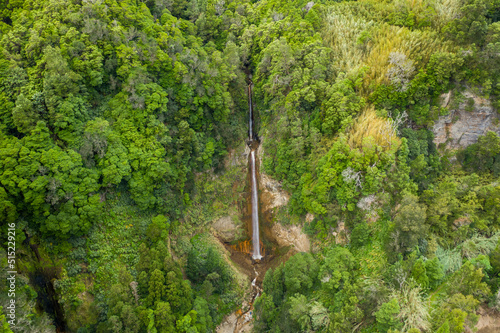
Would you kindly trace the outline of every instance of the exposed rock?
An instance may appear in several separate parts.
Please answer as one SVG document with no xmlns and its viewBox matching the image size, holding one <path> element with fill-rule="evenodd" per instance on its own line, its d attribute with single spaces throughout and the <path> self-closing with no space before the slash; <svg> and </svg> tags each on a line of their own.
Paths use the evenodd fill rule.
<svg viewBox="0 0 500 333">
<path fill-rule="evenodd" d="M 305 218 L 306 222 L 310 222 L 309 223 L 313 221 L 314 219 L 314 215 L 310 213 L 307 213 Z"/>
<path fill-rule="evenodd" d="M 492 106 L 490 100 L 480 97 L 469 90 L 463 92 L 464 100 L 457 104 L 459 106 L 450 107 L 451 92 L 441 95 L 442 102 L 441 106 L 450 108 L 450 112 L 448 115 L 439 117 L 434 126 L 433 130 L 435 137 L 433 142 L 437 145 L 446 143 L 448 148 L 454 149 L 466 147 L 477 142 L 479 136 L 485 135 L 489 131 L 494 131 L 500 134 L 500 130 L 499 117 Z"/>
<path fill-rule="evenodd" d="M 242 223 L 237 224 L 238 218 L 236 215 L 227 215 L 229 216 L 224 216 L 215 221 L 213 225 L 217 235 L 221 240 L 227 242 L 231 242 L 241 237 L 245 233 L 244 227 Z"/>
<path fill-rule="evenodd" d="M 440 96 L 442 98 L 442 102 L 441 107 L 447 107 L 450 101 L 451 97 L 452 90 L 451 92 L 451 90 L 447 93 L 445 93 Z"/>
<path fill-rule="evenodd" d="M 290 196 L 287 192 L 282 189 L 282 184 L 278 181 L 273 179 L 269 176 L 264 173 L 262 167 L 262 160 L 264 155 L 264 151 L 263 144 L 261 143 L 257 152 L 257 157 L 259 161 L 259 165 L 261 166 L 259 174 L 260 174 L 259 181 L 259 189 L 261 192 L 261 199 L 265 204 L 265 209 L 270 209 L 275 208 L 280 206 L 284 206 L 288 203 Z M 261 136 L 261 142 L 265 139 Z"/>
<path fill-rule="evenodd" d="M 271 209 L 276 207 L 283 206 L 287 204 L 289 200 L 289 195 L 282 189 L 281 185 L 278 181 L 274 180 L 265 174 L 261 173 L 259 181 L 260 181 L 259 187 L 261 191 L 261 196 L 262 200 L 267 204 L 266 207 L 267 209 Z"/>
<path fill-rule="evenodd" d="M 246 166 L 248 163 L 248 156 L 250 153 L 250 149 L 247 144 L 243 143 L 240 146 L 235 149 L 230 149 L 226 158 L 225 159 L 225 164 L 226 168 L 230 166 Z"/>
<path fill-rule="evenodd" d="M 299 252 L 309 252 L 311 246 L 307 235 L 303 233 L 301 226 L 295 225 L 288 227 L 283 226 L 279 223 L 275 223 L 272 228 L 272 231 L 275 236 L 279 246 L 285 247 L 288 246 L 292 246 Z"/>
<path fill-rule="evenodd" d="M 249 333 L 253 332 L 253 321 L 251 320 L 236 333 Z"/>
<path fill-rule="evenodd" d="M 500 332 L 500 315 L 493 310 L 481 307 L 478 312 L 479 312 L 480 317 L 476 325 L 477 333 L 489 333 Z"/>
<path fill-rule="evenodd" d="M 336 231 L 335 230 L 332 234 L 335 238 L 336 245 L 337 244 L 339 244 L 344 245 L 348 243 L 348 236 L 347 231 L 345 227 L 345 223 L 342 221 L 340 221 L 337 226 Z"/>
<path fill-rule="evenodd" d="M 224 321 L 216 328 L 216 332 L 219 333 L 233 333 L 235 330 L 238 319 L 236 315 L 236 314 L 233 313 L 224 319 Z"/>
<path fill-rule="evenodd" d="M 453 226 L 455 230 L 456 230 L 465 225 L 469 225 L 472 221 L 467 217 L 463 216 L 453 221 Z"/>
<path fill-rule="evenodd" d="M 310 1 L 310 3 L 309 1 L 303 9 L 303 12 L 304 10 L 307 14 L 310 10 L 315 4 L 313 1 Z"/>
</svg>

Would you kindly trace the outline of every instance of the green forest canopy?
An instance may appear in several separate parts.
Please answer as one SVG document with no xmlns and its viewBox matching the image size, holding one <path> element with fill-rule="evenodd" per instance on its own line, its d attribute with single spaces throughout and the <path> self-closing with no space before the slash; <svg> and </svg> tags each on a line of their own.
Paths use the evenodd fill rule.
<svg viewBox="0 0 500 333">
<path fill-rule="evenodd" d="M 241 304 L 244 290 L 217 245 L 202 235 L 210 229 L 210 221 L 238 203 L 231 190 L 237 176 L 224 159 L 245 140 L 247 131 L 247 74 L 253 75 L 258 131 L 264 151 L 263 171 L 281 182 L 292 198 L 278 222 L 303 221 L 308 212 L 315 217 L 303 227 L 315 245 L 313 253 L 300 253 L 265 274 L 263 292 L 254 305 L 255 332 L 461 332 L 472 329 L 477 322 L 479 305 L 499 309 L 500 238 L 500 137 L 491 131 L 466 148 L 455 151 L 433 144 L 432 125 L 450 110 L 441 106 L 440 95 L 451 90 L 456 108 L 464 103 L 463 91 L 471 90 L 489 100 L 495 110 L 500 107 L 500 1 L 494 0 L 343 1 L 216 0 L 10 0 L 0 3 L 0 220 L 17 224 L 20 300 L 19 315 L 26 318 L 13 332 L 53 330 L 51 318 L 33 306 L 40 290 L 27 278 L 34 272 L 57 266 L 60 271 L 54 284 L 69 332 L 209 332 Z M 342 224 L 348 229 L 349 241 L 338 244 L 332 233 Z M 37 243 L 42 260 L 35 265 L 26 240 Z M 1 224 L 5 241 L 6 222 Z M 3 292 L 0 305 L 7 303 Z"/>
</svg>

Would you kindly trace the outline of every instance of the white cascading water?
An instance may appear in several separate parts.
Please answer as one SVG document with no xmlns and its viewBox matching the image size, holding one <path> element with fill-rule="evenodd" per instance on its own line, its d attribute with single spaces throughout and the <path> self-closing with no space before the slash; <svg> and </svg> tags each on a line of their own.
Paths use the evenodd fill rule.
<svg viewBox="0 0 500 333">
<path fill-rule="evenodd" d="M 253 109 L 252 105 L 251 88 L 251 83 L 248 88 L 249 100 L 249 139 L 252 140 L 253 140 Z"/>
<path fill-rule="evenodd" d="M 260 253 L 260 247 L 259 228 L 258 205 L 258 197 L 255 164 L 255 153 L 252 149 L 251 154 L 251 161 L 252 183 L 252 219 L 253 239 L 252 244 L 253 242 L 253 253 L 252 258 L 255 260 L 260 260 L 262 257 Z"/>
<path fill-rule="evenodd" d="M 252 207 L 252 222 L 253 236 L 252 240 L 253 246 L 253 251 L 252 258 L 255 260 L 260 260 L 262 257 L 260 253 L 259 221 L 258 212 L 258 200 L 257 181 L 256 177 L 255 154 L 255 150 L 251 149 L 251 164 L 252 182 L 251 186 L 252 186 L 251 192 L 252 197 L 251 201 Z M 250 142 L 253 142 L 253 116 L 252 93 L 252 83 L 250 83 L 248 87 L 249 113 L 249 138 Z"/>
</svg>

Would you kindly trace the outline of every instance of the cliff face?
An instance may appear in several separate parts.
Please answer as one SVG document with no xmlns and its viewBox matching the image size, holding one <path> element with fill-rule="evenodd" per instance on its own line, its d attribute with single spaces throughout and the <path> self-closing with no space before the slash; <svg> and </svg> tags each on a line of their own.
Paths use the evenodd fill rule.
<svg viewBox="0 0 500 333">
<path fill-rule="evenodd" d="M 433 131 L 435 136 L 434 143 L 437 145 L 445 143 L 448 148 L 454 149 L 463 148 L 477 142 L 479 136 L 485 135 L 489 131 L 494 131 L 500 134 L 500 127 L 499 116 L 492 106 L 490 100 L 481 97 L 467 89 L 460 98 L 452 98 L 452 92 L 451 91 L 441 96 L 442 100 L 442 107 L 446 107 L 450 111 L 448 115 L 439 117 L 434 126 Z"/>
</svg>

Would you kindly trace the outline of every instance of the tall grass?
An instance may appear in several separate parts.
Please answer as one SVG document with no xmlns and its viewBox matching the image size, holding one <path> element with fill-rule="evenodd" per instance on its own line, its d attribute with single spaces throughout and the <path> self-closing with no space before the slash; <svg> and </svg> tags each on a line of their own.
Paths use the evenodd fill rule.
<svg viewBox="0 0 500 333">
<path fill-rule="evenodd" d="M 387 79 L 386 75 L 389 67 L 389 57 L 392 52 L 399 52 L 405 54 L 407 58 L 412 60 L 417 68 L 420 68 L 428 62 L 432 54 L 438 51 L 445 51 L 449 49 L 449 45 L 441 41 L 436 32 L 428 30 L 423 31 L 417 30 L 411 31 L 407 28 L 394 26 L 385 23 L 373 27 L 373 38 L 370 42 L 369 48 L 370 52 L 366 58 L 365 63 L 370 68 L 365 78 L 365 85 L 387 83 Z"/>
<path fill-rule="evenodd" d="M 352 8 L 344 3 L 337 6 L 330 7 L 325 19 L 326 25 L 323 31 L 323 38 L 326 44 L 332 48 L 334 56 L 335 69 L 339 72 L 343 72 L 347 73 L 357 68 L 362 64 L 365 52 L 362 47 L 358 44 L 358 40 L 362 33 L 369 30 L 375 23 L 372 21 L 368 21 L 353 13 Z"/>
<path fill-rule="evenodd" d="M 431 5 L 434 9 L 436 13 L 436 18 L 434 21 L 434 27 L 441 28 L 454 19 L 460 17 L 460 10 L 461 2 L 458 0 L 433 0 Z"/>
<path fill-rule="evenodd" d="M 353 148 L 362 148 L 365 138 L 369 137 L 373 138 L 375 144 L 386 149 L 392 148 L 393 146 L 399 147 L 401 142 L 397 135 L 396 129 L 393 126 L 392 119 L 385 119 L 377 116 L 373 108 L 369 108 L 364 111 L 356 120 L 351 128 L 348 139 L 348 144 Z"/>
<path fill-rule="evenodd" d="M 322 34 L 325 44 L 332 48 L 334 66 L 336 73 L 353 71 L 362 66 L 370 67 L 364 80 L 363 95 L 367 95 L 369 91 L 369 86 L 374 84 L 389 83 L 386 76 L 389 66 L 389 55 L 394 52 L 401 53 L 414 62 L 417 70 L 425 65 L 433 53 L 440 51 L 448 51 L 452 48 L 449 43 L 443 41 L 436 31 L 430 29 L 422 30 L 411 30 L 405 27 L 393 26 L 383 21 L 384 15 L 401 7 L 423 14 L 434 4 L 428 1 L 434 1 L 436 6 L 444 6 L 449 1 L 459 2 L 456 0 L 398 0 L 388 3 L 366 0 L 366 1 L 342 3 L 331 5 L 324 17 L 325 27 Z M 441 14 L 443 22 L 449 19 L 447 15 L 455 15 L 453 11 L 448 12 L 443 9 Z"/>
</svg>

